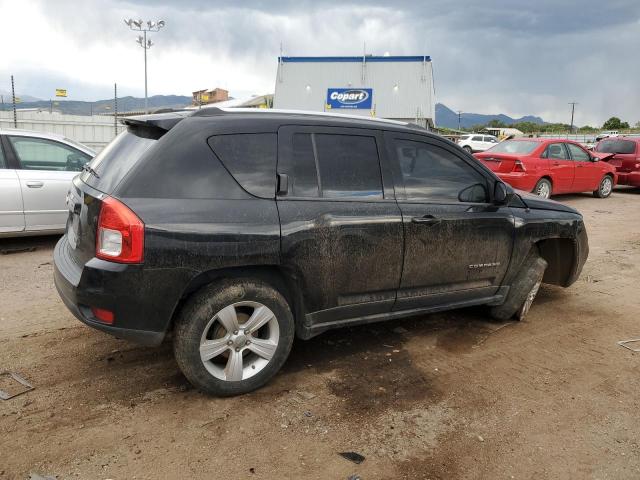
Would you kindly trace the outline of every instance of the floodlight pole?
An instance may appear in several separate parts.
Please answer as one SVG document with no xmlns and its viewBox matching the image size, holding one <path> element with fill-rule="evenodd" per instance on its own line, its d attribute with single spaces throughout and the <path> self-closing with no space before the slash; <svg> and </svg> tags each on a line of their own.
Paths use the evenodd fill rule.
<svg viewBox="0 0 640 480">
<path fill-rule="evenodd" d="M 127 24 L 131 30 L 143 32 L 143 36 L 139 36 L 137 41 L 144 50 L 144 67 L 145 89 L 145 98 L 144 107 L 145 113 L 149 113 L 148 108 L 148 93 L 147 70 L 147 51 L 153 44 L 151 40 L 147 40 L 147 32 L 157 32 L 166 25 L 162 20 L 157 22 L 147 21 L 146 23 L 147 27 L 143 27 L 144 23 L 142 20 L 125 19 L 125 24 Z"/>
</svg>

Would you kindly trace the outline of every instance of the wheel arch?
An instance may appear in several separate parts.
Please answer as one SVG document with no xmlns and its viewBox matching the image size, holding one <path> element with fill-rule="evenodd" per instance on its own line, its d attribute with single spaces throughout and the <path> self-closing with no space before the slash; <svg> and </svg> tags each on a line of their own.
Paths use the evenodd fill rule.
<svg viewBox="0 0 640 480">
<path fill-rule="evenodd" d="M 535 245 L 541 257 L 546 261 L 548 265 L 543 278 L 544 283 L 552 284 L 562 286 L 569 286 L 576 263 L 576 249 L 575 240 L 568 238 L 551 238 L 538 241 Z"/>
<path fill-rule="evenodd" d="M 260 265 L 258 266 L 244 266 L 209 270 L 200 273 L 191 279 L 183 291 L 181 296 L 172 313 L 170 321 L 166 329 L 167 333 L 173 329 L 176 316 L 188 298 L 203 287 L 219 281 L 236 278 L 249 278 L 263 281 L 279 291 L 290 305 L 296 326 L 296 330 L 298 334 L 304 314 L 304 302 L 301 292 L 293 278 L 277 265 Z"/>
</svg>

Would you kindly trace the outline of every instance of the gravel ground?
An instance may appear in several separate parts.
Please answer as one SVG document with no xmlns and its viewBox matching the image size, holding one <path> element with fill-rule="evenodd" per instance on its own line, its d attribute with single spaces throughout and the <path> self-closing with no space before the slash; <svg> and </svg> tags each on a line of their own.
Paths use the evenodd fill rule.
<svg viewBox="0 0 640 480">
<path fill-rule="evenodd" d="M 63 478 L 102 479 L 213 478 L 245 479 L 346 479 L 353 474 L 368 479 L 558 479 L 636 479 L 640 477 L 638 355 L 615 344 L 618 340 L 640 337 L 640 190 L 622 189 L 603 201 L 584 194 L 559 198 L 584 213 L 592 250 L 580 280 L 569 289 L 543 286 L 526 322 L 501 324 L 488 322 L 483 309 L 469 309 L 331 332 L 305 342 L 297 342 L 284 370 L 264 389 L 245 396 L 227 399 L 209 398 L 192 389 L 177 369 L 169 343 L 157 348 L 138 347 L 83 326 L 66 311 L 53 286 L 51 256 L 57 238 L 0 239 L 0 249 L 34 246 L 36 250 L 0 256 L 0 370 L 17 371 L 31 381 L 37 389 L 0 404 L 0 479 L 26 479 L 31 472 Z M 354 450 L 367 458 L 357 465 L 337 454 Z"/>
</svg>

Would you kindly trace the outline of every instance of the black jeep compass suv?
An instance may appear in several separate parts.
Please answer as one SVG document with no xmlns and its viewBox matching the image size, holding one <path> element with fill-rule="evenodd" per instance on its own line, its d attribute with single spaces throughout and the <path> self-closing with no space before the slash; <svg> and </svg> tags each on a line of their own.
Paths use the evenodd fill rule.
<svg viewBox="0 0 640 480">
<path fill-rule="evenodd" d="M 496 318 L 524 317 L 542 281 L 567 287 L 577 279 L 588 254 L 587 238 L 581 214 L 565 205 L 515 192 L 475 159 L 451 142 L 405 123 L 337 115 L 267 111 L 226 111 L 214 108 L 141 116 L 124 120 L 126 127 L 74 180 L 67 198 L 69 214 L 66 232 L 55 248 L 55 284 L 65 304 L 83 323 L 119 337 L 148 345 L 157 345 L 172 331 L 176 359 L 183 373 L 199 389 L 221 396 L 251 391 L 267 382 L 285 362 L 295 336 L 306 340 L 328 329 L 481 304 Z"/>
</svg>

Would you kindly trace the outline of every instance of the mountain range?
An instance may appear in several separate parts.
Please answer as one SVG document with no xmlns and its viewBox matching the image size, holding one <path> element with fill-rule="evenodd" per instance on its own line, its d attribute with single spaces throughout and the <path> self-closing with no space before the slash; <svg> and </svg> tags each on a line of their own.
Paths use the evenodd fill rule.
<svg viewBox="0 0 640 480">
<path fill-rule="evenodd" d="M 513 118 L 504 114 L 483 114 L 462 112 L 460 118 L 460 126 L 464 128 L 470 128 L 476 125 L 484 125 L 493 120 L 497 120 L 507 125 L 522 122 L 530 122 L 538 124 L 545 124 L 544 120 L 540 117 L 528 115 L 518 118 Z M 443 104 L 437 103 L 435 108 L 436 122 L 436 126 L 456 129 L 458 128 L 458 114 Z"/>
<path fill-rule="evenodd" d="M 65 114 L 86 115 L 114 112 L 114 99 L 99 100 L 94 102 L 71 100 L 42 100 L 26 95 L 18 95 L 22 100 L 17 108 L 38 108 L 47 110 L 52 109 Z M 460 126 L 468 128 L 477 125 L 483 125 L 492 120 L 498 120 L 508 125 L 519 122 L 530 122 L 538 124 L 545 124 L 544 120 L 540 117 L 528 115 L 518 118 L 513 118 L 504 114 L 483 114 L 462 112 L 460 119 Z M 150 109 L 183 107 L 191 104 L 192 98 L 188 96 L 170 95 L 156 95 L 148 98 L 148 104 Z M 435 109 L 437 127 L 458 129 L 458 114 L 442 103 L 437 103 Z M 144 107 L 144 98 L 128 96 L 126 97 L 118 98 L 118 112 L 133 111 L 141 111 Z M 11 98 L 10 93 L 0 91 L 3 98 L 3 103 L 0 108 L 7 110 L 11 108 Z"/>
</svg>

